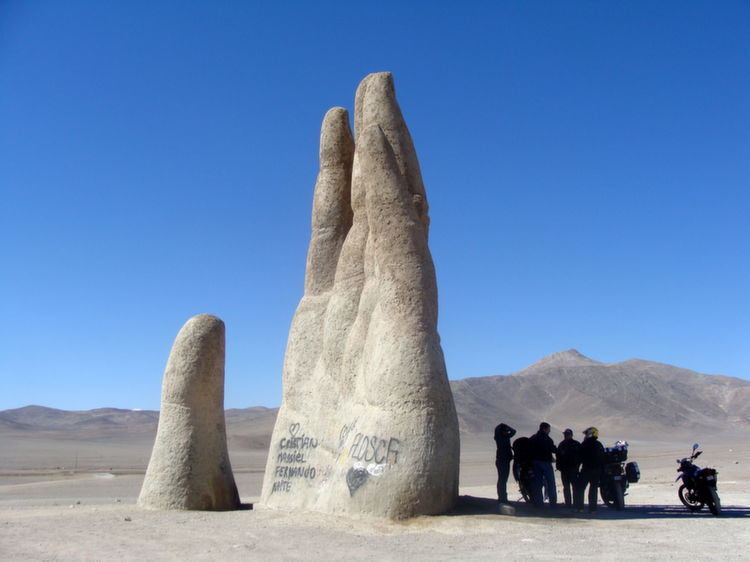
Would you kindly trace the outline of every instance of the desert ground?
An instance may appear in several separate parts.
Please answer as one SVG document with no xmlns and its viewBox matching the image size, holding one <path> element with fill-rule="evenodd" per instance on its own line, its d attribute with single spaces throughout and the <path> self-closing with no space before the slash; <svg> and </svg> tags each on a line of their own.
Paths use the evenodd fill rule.
<svg viewBox="0 0 750 562">
<path fill-rule="evenodd" d="M 563 507 L 538 511 L 515 501 L 515 515 L 501 515 L 495 500 L 494 445 L 489 435 L 468 434 L 462 438 L 460 502 L 451 514 L 395 522 L 298 512 L 269 511 L 255 505 L 261 488 L 266 453 L 261 449 L 232 449 L 231 455 L 237 483 L 245 509 L 231 512 L 186 512 L 146 511 L 135 505 L 150 452 L 151 436 L 135 436 L 130 440 L 90 440 L 0 435 L 0 558 L 4 560 L 177 559 L 336 559 L 394 560 L 503 558 L 508 559 L 750 559 L 750 438 L 743 435 L 695 436 L 705 451 L 698 464 L 719 469 L 719 489 L 724 511 L 718 519 L 705 510 L 693 515 L 682 507 L 676 495 L 676 458 L 688 455 L 692 441 L 648 439 L 630 442 L 630 459 L 639 461 L 643 478 L 630 488 L 625 512 L 616 512 L 601 506 L 596 516 L 575 514 Z M 511 500 L 521 498 L 511 477 Z"/>
</svg>

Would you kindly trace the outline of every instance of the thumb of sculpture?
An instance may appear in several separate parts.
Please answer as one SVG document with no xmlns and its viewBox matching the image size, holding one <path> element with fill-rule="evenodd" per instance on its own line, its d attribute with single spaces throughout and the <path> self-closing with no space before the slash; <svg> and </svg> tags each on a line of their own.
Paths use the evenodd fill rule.
<svg viewBox="0 0 750 562">
<path fill-rule="evenodd" d="M 190 318 L 177 335 L 168 360 L 163 379 L 160 415 L 156 439 L 138 502 L 139 506 L 155 509 L 184 510 L 229 510 L 239 508 L 240 502 L 228 455 L 224 414 L 225 326 L 220 319 L 211 315 L 203 314 Z"/>
</svg>

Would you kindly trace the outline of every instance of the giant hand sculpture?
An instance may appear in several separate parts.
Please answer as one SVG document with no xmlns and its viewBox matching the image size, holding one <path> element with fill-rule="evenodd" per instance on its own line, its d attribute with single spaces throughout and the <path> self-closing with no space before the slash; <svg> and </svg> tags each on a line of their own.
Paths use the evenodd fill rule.
<svg viewBox="0 0 750 562">
<path fill-rule="evenodd" d="M 458 491 L 459 442 L 458 423 L 437 330 L 437 292 L 434 267 L 427 244 L 428 208 L 413 142 L 398 107 L 390 72 L 367 75 L 357 90 L 355 105 L 355 136 L 352 140 L 346 109 L 331 108 L 323 120 L 320 145 L 320 168 L 314 195 L 311 239 L 307 261 L 305 292 L 293 319 L 286 352 L 283 376 L 283 397 L 270 448 L 261 501 L 264 506 L 374 515 L 396 519 L 443 512 L 452 506 Z"/>
<path fill-rule="evenodd" d="M 138 501 L 145 508 L 175 510 L 231 510 L 239 507 L 240 501 L 228 455 L 225 424 L 224 401 L 225 325 L 219 318 L 205 313 L 190 318 L 178 333 L 169 356 L 163 379 L 161 404 L 157 435 Z"/>
</svg>

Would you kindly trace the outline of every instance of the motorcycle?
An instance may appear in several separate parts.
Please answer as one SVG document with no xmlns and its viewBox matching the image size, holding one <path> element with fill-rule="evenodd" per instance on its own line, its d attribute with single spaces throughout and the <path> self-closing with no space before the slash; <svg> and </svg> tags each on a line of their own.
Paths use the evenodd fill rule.
<svg viewBox="0 0 750 562">
<path fill-rule="evenodd" d="M 630 484 L 638 482 L 640 478 L 640 472 L 637 462 L 630 462 L 626 463 L 628 451 L 628 443 L 624 441 L 618 441 L 615 446 L 605 448 L 604 465 L 600 482 L 600 492 L 603 502 L 609 507 L 619 511 L 624 509 L 625 505 L 624 497 Z"/>
<path fill-rule="evenodd" d="M 519 437 L 514 441 L 512 446 L 514 454 L 512 470 L 514 478 L 518 484 L 522 499 L 527 503 L 534 503 L 534 494 L 536 477 L 530 455 L 529 444 L 529 437 Z"/>
<path fill-rule="evenodd" d="M 675 481 L 682 479 L 682 483 L 678 490 L 678 497 L 688 510 L 698 513 L 706 504 L 714 517 L 721 514 L 721 505 L 717 490 L 717 471 L 713 468 L 700 468 L 692 462 L 703 452 L 698 450 L 699 446 L 696 442 L 692 448 L 692 453 L 690 457 L 677 460 L 679 474 Z"/>
<path fill-rule="evenodd" d="M 519 491 L 523 499 L 527 503 L 534 503 L 534 487 L 536 477 L 532 465 L 528 463 L 520 463 L 516 465 L 515 464 L 513 472 L 519 487 Z"/>
</svg>

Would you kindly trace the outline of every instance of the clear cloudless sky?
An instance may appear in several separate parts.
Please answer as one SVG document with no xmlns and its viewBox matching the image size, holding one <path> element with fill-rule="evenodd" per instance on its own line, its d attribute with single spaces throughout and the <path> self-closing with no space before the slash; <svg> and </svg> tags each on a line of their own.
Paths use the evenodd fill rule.
<svg viewBox="0 0 750 562">
<path fill-rule="evenodd" d="M 356 85 L 370 71 L 393 71 L 399 100 L 415 141 L 432 210 L 431 246 L 440 288 L 440 331 L 451 379 L 514 372 L 553 352 L 572 348 L 605 363 L 638 357 L 711 373 L 750 378 L 750 269 L 747 256 L 750 231 L 750 4 L 746 1 L 330 2 L 1 0 L 0 15 L 0 410 L 35 403 L 69 410 L 101 407 L 158 408 L 162 372 L 174 337 L 188 317 L 203 312 L 219 315 L 227 324 L 226 407 L 280 404 L 281 368 L 289 325 L 302 291 L 321 118 L 330 106 L 352 107 Z"/>
</svg>

